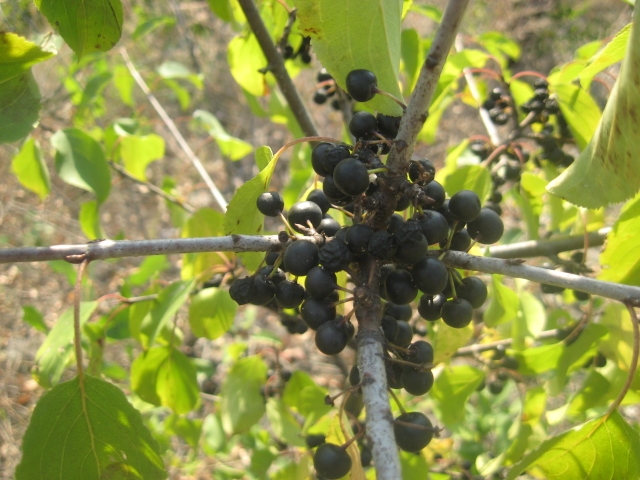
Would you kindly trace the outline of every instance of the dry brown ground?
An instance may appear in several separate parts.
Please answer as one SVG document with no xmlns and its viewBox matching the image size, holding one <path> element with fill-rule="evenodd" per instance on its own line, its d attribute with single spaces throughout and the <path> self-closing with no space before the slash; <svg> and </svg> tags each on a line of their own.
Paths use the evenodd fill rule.
<svg viewBox="0 0 640 480">
<path fill-rule="evenodd" d="M 20 457 L 20 442 L 35 403 L 43 391 L 30 376 L 36 352 L 44 337 L 22 321 L 22 305 L 32 305 L 43 313 L 47 324 L 52 326 L 60 313 L 71 305 L 72 288 L 63 275 L 55 272 L 47 263 L 0 265 L 0 480 L 11 478 Z M 588 38 L 602 38 L 616 31 L 629 19 L 629 9 L 617 0 L 583 2 L 561 1 L 512 1 L 506 2 L 475 1 L 463 28 L 471 34 L 492 29 L 506 31 L 524 45 L 523 58 L 514 69 L 536 69 L 545 73 L 556 63 L 569 60 L 574 49 Z M 206 2 L 176 2 L 184 20 L 178 27 L 182 35 L 196 24 L 215 35 L 188 35 L 205 78 L 205 91 L 196 94 L 196 104 L 216 114 L 228 132 L 256 146 L 266 144 L 276 149 L 291 137 L 285 128 L 254 117 L 243 104 L 243 97 L 226 70 L 225 44 L 233 35 L 231 28 L 208 13 Z M 90 195 L 53 178 L 51 195 L 43 202 L 22 188 L 10 172 L 10 162 L 15 146 L 0 145 L 0 242 L 2 247 L 83 243 L 84 238 L 76 220 L 80 202 L 91 199 Z M 164 202 L 146 189 L 113 174 L 113 192 L 102 211 L 103 226 L 109 237 L 125 230 L 128 240 L 175 236 Z M 167 158 L 150 166 L 150 180 L 158 184 L 164 175 L 172 175 L 178 182 L 180 190 L 195 207 L 213 206 L 205 187 L 152 109 L 138 92 L 138 106 L 155 124 L 155 131 L 167 140 Z M 70 52 L 64 48 L 58 56 L 35 69 L 43 95 L 42 127 L 33 133 L 46 146 L 52 132 L 69 125 L 73 110 L 58 82 L 57 68 L 72 63 Z M 229 199 L 235 188 L 252 175 L 252 159 L 232 164 L 221 160 L 215 145 L 202 135 L 189 133 L 187 139 L 205 162 L 207 170 Z M 346 365 L 352 361 L 349 355 L 337 365 L 327 364 L 326 358 L 309 357 L 310 334 L 293 340 L 283 335 L 291 367 L 311 370 L 324 384 L 339 385 Z M 189 64 L 187 37 L 178 36 L 176 40 L 150 46 L 123 40 L 141 72 L 154 69 L 164 59 L 174 59 Z M 482 131 L 472 111 L 458 107 L 444 117 L 438 144 L 420 149 L 438 162 L 445 148 L 464 136 Z M 91 278 L 94 298 L 116 291 L 123 278 L 140 262 L 136 258 L 95 265 Z M 43 32 L 48 29 L 34 7 L 6 11 L 4 30 L 17 31 L 21 28 Z M 312 112 L 323 134 L 339 136 L 339 115 L 316 107 Z M 185 132 L 189 112 L 180 113 L 166 90 L 157 94 Z M 314 70 L 305 72 L 297 80 L 304 99 L 312 97 Z M 221 343 L 199 341 L 193 347 L 195 353 L 215 358 Z M 283 334 L 283 330 L 273 318 L 261 313 L 257 326 L 268 326 Z M 108 104 L 108 118 L 130 115 L 127 109 Z M 587 12 L 575 19 L 561 13 L 568 7 Z M 165 3 L 151 7 L 155 14 L 171 14 Z M 431 27 L 422 20 L 412 19 L 413 24 L 424 30 Z M 46 161 L 53 173 L 51 152 L 45 149 Z M 107 353 L 118 359 L 122 347 Z M 170 281 L 178 272 L 175 268 L 165 276 Z M 275 176 L 275 182 L 286 182 L 285 175 Z M 175 469 L 171 478 L 185 478 Z"/>
</svg>

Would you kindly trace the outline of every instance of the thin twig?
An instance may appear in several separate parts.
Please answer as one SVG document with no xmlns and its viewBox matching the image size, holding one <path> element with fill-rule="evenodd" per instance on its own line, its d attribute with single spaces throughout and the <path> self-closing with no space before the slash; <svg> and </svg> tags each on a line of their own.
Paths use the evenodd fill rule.
<svg viewBox="0 0 640 480">
<path fill-rule="evenodd" d="M 173 136 L 196 169 L 203 180 L 211 192 L 220 209 L 225 212 L 227 207 L 227 203 L 223 195 L 213 181 L 200 160 L 195 154 L 163 107 L 151 92 L 146 83 L 133 64 L 125 48 L 121 48 L 120 52 L 130 73 L 138 85 L 143 91 L 149 101 L 161 118 Z"/>
<path fill-rule="evenodd" d="M 638 364 L 640 349 L 640 329 L 638 317 L 632 305 L 627 304 L 626 306 L 629 312 L 633 330 L 633 344 L 632 357 L 629 365 L 629 369 L 625 383 L 614 402 L 611 404 L 603 418 L 606 419 L 618 408 L 631 387 L 634 379 Z"/>
<path fill-rule="evenodd" d="M 583 249 L 587 240 L 589 247 L 595 247 L 603 245 L 605 240 L 612 228 L 606 227 L 593 232 L 582 234 L 564 236 L 548 239 L 520 242 L 508 245 L 502 245 L 488 248 L 488 256 L 495 258 L 508 259 L 547 256 L 555 255 L 562 252 Z"/>
<path fill-rule="evenodd" d="M 89 260 L 85 260 L 79 265 L 74 290 L 74 347 L 76 359 L 77 374 L 81 385 L 83 384 L 84 379 L 83 361 L 81 339 L 80 310 L 82 287 L 82 280 L 87 267 L 90 262 Z"/>
<path fill-rule="evenodd" d="M 513 342 L 512 338 L 505 339 L 483 344 L 474 344 L 459 348 L 453 356 L 455 357 L 466 356 L 472 356 L 487 351 L 494 350 L 500 347 L 509 347 Z M 547 330 L 542 332 L 535 337 L 535 340 L 540 340 L 552 338 L 556 338 L 559 332 L 558 328 L 557 329 Z"/>
<path fill-rule="evenodd" d="M 426 60 L 421 69 L 419 77 L 408 103 L 406 111 L 402 118 L 397 137 L 388 157 L 387 165 L 396 175 L 402 175 L 404 169 L 410 160 L 417 137 L 428 116 L 428 110 L 435 90 L 437 86 L 444 63 L 451 49 L 469 0 L 450 0 L 445 10 L 439 27 L 435 35 Z"/>
<path fill-rule="evenodd" d="M 521 278 L 536 282 L 567 288 L 621 301 L 636 306 L 640 306 L 640 287 L 631 286 L 598 280 L 583 276 L 536 267 L 524 265 L 519 261 L 515 260 L 480 257 L 471 255 L 461 252 L 450 251 L 441 259 L 447 266 L 469 270 L 506 275 L 517 278 Z M 439 251 L 435 250 L 429 254 L 437 255 Z"/>
<path fill-rule="evenodd" d="M 238 0 L 248 22 L 269 64 L 269 69 L 274 75 L 280 89 L 288 103 L 300 127 L 306 136 L 317 136 L 318 134 L 313 122 L 308 114 L 307 110 L 302 102 L 285 66 L 284 61 L 280 53 L 277 49 L 253 1 L 254 0 Z"/>
<path fill-rule="evenodd" d="M 176 197 L 169 194 L 155 185 L 149 182 L 138 179 L 125 170 L 122 166 L 110 160 L 109 164 L 113 168 L 121 175 L 135 182 L 145 186 L 153 192 L 168 201 L 182 208 L 189 213 L 194 213 L 197 209 L 187 203 L 182 201 Z"/>
</svg>

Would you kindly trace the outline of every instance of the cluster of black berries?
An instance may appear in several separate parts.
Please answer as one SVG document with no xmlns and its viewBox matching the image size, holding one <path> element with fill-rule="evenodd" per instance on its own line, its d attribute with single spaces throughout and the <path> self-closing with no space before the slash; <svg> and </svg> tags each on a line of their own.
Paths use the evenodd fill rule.
<svg viewBox="0 0 640 480">
<path fill-rule="evenodd" d="M 313 98 L 314 103 L 321 105 L 326 103 L 331 98 L 331 107 L 335 110 L 341 110 L 340 99 L 335 97 L 337 93 L 339 95 L 340 90 L 332 75 L 330 74 L 323 68 L 317 73 L 316 78 L 317 83 L 315 92 Z M 346 98 L 348 96 L 342 92 Z"/>
<path fill-rule="evenodd" d="M 499 88 L 494 88 L 491 92 L 487 100 L 483 103 L 482 107 L 488 111 L 490 118 L 494 124 L 502 126 L 507 124 L 513 113 L 511 97 L 507 95 Z"/>
<path fill-rule="evenodd" d="M 286 38 L 280 41 L 285 45 L 281 47 L 282 51 L 282 55 L 284 59 L 290 59 L 299 58 L 303 63 L 308 64 L 311 62 L 311 37 L 303 37 L 302 41 L 300 45 L 296 51 L 288 41 L 288 34 Z"/>
<path fill-rule="evenodd" d="M 434 180 L 435 168 L 428 159 L 411 160 L 405 178 L 391 177 L 379 155 L 396 135 L 399 122 L 392 117 L 358 112 L 348 126 L 357 140 L 354 146 L 323 142 L 314 147 L 311 160 L 314 171 L 323 178 L 322 190 L 312 190 L 306 199 L 292 206 L 284 217 L 284 199 L 276 192 L 263 193 L 257 200 L 257 207 L 263 215 L 281 218 L 286 228 L 281 234 L 283 249 L 265 254 L 265 265 L 252 275 L 234 281 L 230 288 L 230 296 L 240 304 L 251 303 L 286 312 L 286 327 L 292 333 L 315 330 L 315 345 L 324 355 L 340 354 L 354 335 L 353 310 L 343 315 L 338 314 L 336 307 L 347 300 L 358 306 L 358 291 L 367 281 L 360 278 L 360 267 L 364 261 L 377 260 L 381 265 L 379 295 L 385 302 L 380 329 L 386 340 L 385 355 L 389 387 L 404 390 L 413 395 L 423 395 L 430 390 L 434 382 L 432 371 L 434 354 L 431 344 L 425 340 L 413 341 L 414 330 L 410 323 L 414 310 L 411 305 L 421 293 L 417 311 L 427 321 L 443 320 L 450 327 L 463 328 L 471 322 L 474 313 L 487 299 L 487 288 L 477 276 L 462 277 L 455 269 L 449 268 L 438 258 L 448 250 L 468 251 L 473 242 L 492 244 L 501 238 L 505 228 L 499 215 L 492 209 L 482 207 L 480 198 L 471 190 L 462 190 L 447 200 L 443 186 Z M 415 452 L 425 447 L 437 431 L 422 412 L 403 412 L 395 421 L 396 441 L 403 450 Z M 323 443 L 315 452 L 314 465 L 323 478 L 339 478 L 350 470 L 351 461 L 343 446 Z M 366 71 L 356 71 L 347 78 L 348 93 L 357 101 L 366 101 L 378 92 L 374 74 Z M 351 224 L 342 226 L 328 213 L 332 209 L 339 209 L 353 217 Z M 346 271 L 354 290 L 338 285 L 336 273 Z M 350 377 L 352 389 L 360 387 L 359 371 L 354 365 Z M 354 297 L 339 301 L 338 290 L 350 292 Z"/>
</svg>

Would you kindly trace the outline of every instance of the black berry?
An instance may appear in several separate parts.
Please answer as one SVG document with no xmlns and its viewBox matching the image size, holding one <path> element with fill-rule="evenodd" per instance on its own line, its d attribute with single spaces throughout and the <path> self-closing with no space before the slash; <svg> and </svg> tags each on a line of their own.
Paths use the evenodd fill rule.
<svg viewBox="0 0 640 480">
<path fill-rule="evenodd" d="M 375 96 L 377 88 L 377 79 L 374 73 L 365 69 L 357 69 L 350 72 L 349 73 L 346 78 L 346 90 L 353 99 L 358 102 L 366 102 L 370 100 Z"/>
</svg>

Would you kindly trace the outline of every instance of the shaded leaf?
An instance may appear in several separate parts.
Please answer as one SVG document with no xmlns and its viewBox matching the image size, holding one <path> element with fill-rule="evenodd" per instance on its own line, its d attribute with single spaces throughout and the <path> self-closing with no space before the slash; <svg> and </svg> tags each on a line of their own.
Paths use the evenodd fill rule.
<svg viewBox="0 0 640 480">
<path fill-rule="evenodd" d="M 216 288 L 207 288 L 202 290 L 192 297 L 189 307 L 189 322 L 194 334 L 197 336 L 212 339 L 218 338 L 229 330 L 233 323 L 238 304 L 230 298 L 228 290 Z"/>
<path fill-rule="evenodd" d="M 304 416 L 305 422 L 303 429 L 305 431 L 331 410 L 331 406 L 327 405 L 324 400 L 327 394 L 327 390 L 317 385 L 307 373 L 298 370 L 294 372 L 289 380 L 286 384 L 282 396 L 283 402 L 288 406 Z"/>
<path fill-rule="evenodd" d="M 640 451 L 640 435 L 630 427 L 618 412 L 614 411 L 609 418 L 600 417 L 547 440 L 510 470 L 507 480 L 514 480 L 522 471 L 529 470 L 539 472 L 544 478 L 568 480 L 634 478 L 640 477 L 640 457 L 634 453 Z"/>
<path fill-rule="evenodd" d="M 266 410 L 264 398 L 261 394 L 261 388 L 266 382 L 267 366 L 260 356 L 251 356 L 237 360 L 230 369 L 221 390 L 222 399 L 220 404 L 222 415 L 222 423 L 225 430 L 228 434 L 232 434 L 244 432 L 260 420 Z"/>
<path fill-rule="evenodd" d="M 48 326 L 44 323 L 44 318 L 41 312 L 34 307 L 29 305 L 22 305 L 23 315 L 22 319 L 27 323 L 40 332 L 47 333 L 49 330 Z"/>
<path fill-rule="evenodd" d="M 72 185 L 95 193 L 99 204 L 103 203 L 109 195 L 111 184 L 110 171 L 106 161 L 104 152 L 101 145 L 91 137 L 79 129 L 69 128 L 55 133 L 51 138 L 51 143 L 56 150 L 55 159 L 56 170 L 61 178 L 66 182 Z"/>
<path fill-rule="evenodd" d="M 167 406 L 177 413 L 182 414 L 193 410 L 199 401 L 199 388 L 196 377 L 196 369 L 192 362 L 182 353 L 173 347 L 153 347 L 139 355 L 131 366 L 131 389 L 145 401 L 160 406 Z"/>
<path fill-rule="evenodd" d="M 320 62 L 333 76 L 340 87 L 346 88 L 345 81 L 348 73 L 355 69 L 367 69 L 374 72 L 378 81 L 378 88 L 399 98 L 402 94 L 399 87 L 398 76 L 401 53 L 401 20 L 403 4 L 401 0 L 378 0 L 371 2 L 364 8 L 359 0 L 295 0 L 294 4 L 298 9 L 298 28 L 303 35 L 311 37 L 313 50 Z M 368 107 L 384 114 L 400 116 L 402 112 L 401 107 L 388 98 L 378 95 L 364 104 Z"/>
<path fill-rule="evenodd" d="M 163 479 L 167 477 L 157 444 L 143 423 L 141 415 L 127 400 L 122 391 L 112 384 L 85 374 L 83 389 L 78 378 L 58 385 L 41 397 L 32 415 L 23 440 L 23 456 L 16 470 L 16 480 L 38 480 L 91 478 L 104 480 L 113 479 L 148 480 Z"/>
<path fill-rule="evenodd" d="M 38 350 L 36 354 L 36 367 L 34 375 L 39 384 L 46 388 L 49 388 L 58 383 L 65 368 L 74 357 L 73 340 L 74 333 L 73 322 L 73 308 L 69 308 L 62 313 Z M 80 325 L 86 323 L 96 308 L 98 304 L 97 302 L 82 302 L 80 305 Z"/>
<path fill-rule="evenodd" d="M 266 408 L 266 413 L 273 431 L 278 439 L 288 445 L 302 447 L 306 445 L 302 432 L 301 426 L 296 420 L 282 400 L 274 398 L 268 398 Z"/>
<path fill-rule="evenodd" d="M 39 116 L 41 95 L 37 84 L 30 70 L 0 84 L 0 144 L 17 141 L 28 135 L 38 122 Z"/>
<path fill-rule="evenodd" d="M 173 319 L 180 308 L 186 301 L 193 287 L 195 280 L 189 281 L 176 281 L 159 292 L 157 299 L 151 302 L 142 302 L 146 304 L 140 307 L 143 311 L 144 315 L 134 315 L 139 310 L 136 308 L 132 308 L 131 313 L 130 328 L 133 337 L 138 339 L 144 347 L 151 347 L 160 333 Z M 137 304 L 132 307 L 137 307 Z"/>
<path fill-rule="evenodd" d="M 34 139 L 30 137 L 23 145 L 19 153 L 12 159 L 11 169 L 23 186 L 35 193 L 43 200 L 49 194 L 50 188 L 50 179 L 49 172 L 43 159 L 41 149 L 39 143 Z"/>
<path fill-rule="evenodd" d="M 35 0 L 35 5 L 76 54 L 80 58 L 89 53 L 110 50 L 119 40 L 122 32 L 123 14 L 121 0 L 67 0 L 63 2 L 54 0 Z"/>
</svg>

